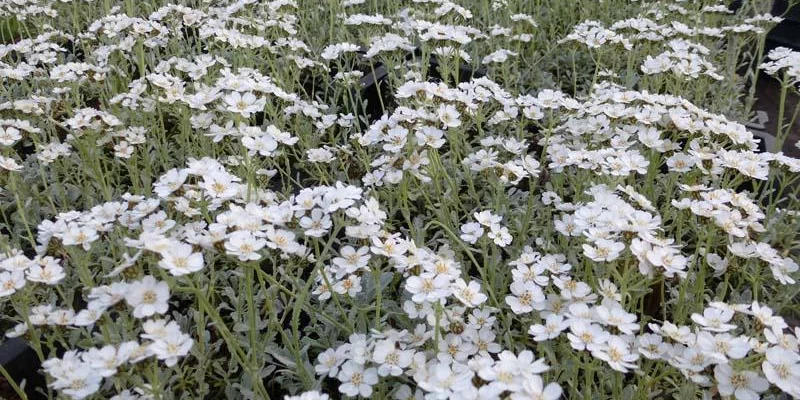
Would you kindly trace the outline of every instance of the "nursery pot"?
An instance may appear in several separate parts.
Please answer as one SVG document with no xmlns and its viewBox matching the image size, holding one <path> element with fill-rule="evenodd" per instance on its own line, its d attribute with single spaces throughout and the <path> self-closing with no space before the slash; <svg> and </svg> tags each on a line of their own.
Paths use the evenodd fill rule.
<svg viewBox="0 0 800 400">
<path fill-rule="evenodd" d="M 781 46 L 791 48 L 796 50 L 800 50 L 800 4 L 789 8 L 790 0 L 774 0 L 771 14 L 776 15 L 783 15 L 784 20 L 771 30 L 767 38 L 768 42 L 768 47 L 772 48 Z"/>
<path fill-rule="evenodd" d="M 12 338 L 6 340 L 0 344 L 0 364 L 9 374 L 14 382 L 22 387 L 22 383 L 24 380 L 24 390 L 29 399 L 34 400 L 45 399 L 44 395 L 37 389 L 41 389 L 45 390 L 46 384 L 44 377 L 39 372 L 41 364 L 38 357 L 32 348 L 28 345 L 26 341 L 20 338 Z"/>
<path fill-rule="evenodd" d="M 379 120 L 383 113 L 381 105 L 386 103 L 392 94 L 387 92 L 384 85 L 388 75 L 388 71 L 386 66 L 380 63 L 375 65 L 374 69 L 366 72 L 360 81 L 361 91 L 361 98 L 367 101 L 366 113 L 370 123 Z M 483 68 L 474 69 L 469 65 L 459 62 L 458 69 L 458 82 L 447 82 L 450 84 L 455 84 L 467 82 L 474 78 L 479 78 L 486 75 L 486 70 Z M 428 56 L 428 80 L 440 83 L 443 79 L 439 72 L 440 63 L 436 55 L 432 54 Z M 406 55 L 405 60 L 409 62 L 422 55 L 421 48 L 417 47 Z"/>
</svg>

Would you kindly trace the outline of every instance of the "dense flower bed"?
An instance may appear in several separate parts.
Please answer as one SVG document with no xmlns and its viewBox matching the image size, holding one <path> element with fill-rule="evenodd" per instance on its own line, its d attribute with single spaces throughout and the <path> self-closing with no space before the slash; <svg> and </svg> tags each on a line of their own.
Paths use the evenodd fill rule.
<svg viewBox="0 0 800 400">
<path fill-rule="evenodd" d="M 735 13 L 718 1 L 536 0 L 295 1 L 169 2 L 1 0 L 0 183 L 0 297 L 7 337 L 24 337 L 40 359 L 48 385 L 38 390 L 49 398 L 176 399 L 318 399 L 357 397 L 410 399 L 705 398 L 776 398 L 782 393 L 800 398 L 800 330 L 786 321 L 798 312 L 799 159 L 757 148 L 760 140 L 741 123 L 749 118 L 759 69 L 781 81 L 778 150 L 799 110 L 786 107 L 786 95 L 800 89 L 800 54 L 784 48 L 764 51 L 765 34 L 781 18 L 767 14 L 769 4 L 746 4 Z M 0 371 L 22 398 L 26 392 L 3 367 Z"/>
</svg>

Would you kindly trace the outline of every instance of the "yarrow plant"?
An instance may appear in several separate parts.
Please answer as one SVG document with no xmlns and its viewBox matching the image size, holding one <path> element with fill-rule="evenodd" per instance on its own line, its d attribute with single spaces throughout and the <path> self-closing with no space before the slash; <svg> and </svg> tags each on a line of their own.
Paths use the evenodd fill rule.
<svg viewBox="0 0 800 400">
<path fill-rule="evenodd" d="M 798 234 L 800 227 L 800 160 L 783 153 L 782 146 L 798 113 L 785 98 L 798 90 L 798 53 L 782 47 L 765 52 L 765 35 L 781 18 L 767 13 L 768 3 L 748 2 L 734 12 L 724 1 L 543 0 L 529 3 L 492 0 L 189 2 L 0 1 L 0 267 L 0 303 L 6 340 L 26 343 L 36 355 L 47 386 L 32 387 L 0 364 L 0 374 L 17 396 L 80 399 L 265 399 L 322 400 L 343 398 L 412 399 L 709 398 L 748 399 L 800 396 L 800 356 Z M 758 70 L 781 80 L 777 148 L 759 151 L 759 138 L 747 129 Z"/>
</svg>

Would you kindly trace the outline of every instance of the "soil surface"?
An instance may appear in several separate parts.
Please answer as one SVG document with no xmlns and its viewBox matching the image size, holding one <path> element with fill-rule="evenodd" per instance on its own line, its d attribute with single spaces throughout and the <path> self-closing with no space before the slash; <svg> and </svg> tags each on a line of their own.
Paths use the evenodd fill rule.
<svg viewBox="0 0 800 400">
<path fill-rule="evenodd" d="M 21 400 L 21 398 L 17 395 L 13 389 L 4 378 L 0 376 L 0 400 Z"/>
</svg>

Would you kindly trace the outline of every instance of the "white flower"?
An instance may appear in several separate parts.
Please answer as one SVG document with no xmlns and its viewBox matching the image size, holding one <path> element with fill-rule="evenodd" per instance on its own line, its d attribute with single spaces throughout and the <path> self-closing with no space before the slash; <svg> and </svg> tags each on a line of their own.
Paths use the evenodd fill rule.
<svg viewBox="0 0 800 400">
<path fill-rule="evenodd" d="M 785 392 L 795 397 L 800 397 L 800 356 L 795 352 L 778 347 L 771 347 L 766 352 L 766 358 L 762 365 L 762 369 L 767 380 L 768 380 Z"/>
<path fill-rule="evenodd" d="M 266 104 L 266 98 L 257 98 L 253 93 L 249 92 L 242 94 L 238 92 L 231 92 L 223 97 L 223 99 L 226 104 L 226 109 L 231 112 L 238 113 L 247 119 L 252 114 L 263 110 Z"/>
<path fill-rule="evenodd" d="M 3 156 L 0 156 L 0 168 L 4 169 L 8 171 L 18 171 L 22 169 L 23 167 L 16 162 L 17 161 L 12 158 Z"/>
<path fill-rule="evenodd" d="M 714 253 L 708 253 L 706 256 L 706 261 L 709 266 L 714 270 L 714 276 L 716 277 L 720 276 L 725 273 L 727 269 L 729 264 L 729 260 L 727 258 L 723 258 L 718 255 Z"/>
<path fill-rule="evenodd" d="M 668 355 L 673 348 L 668 344 L 663 342 L 663 336 L 656 334 L 645 334 L 638 337 L 638 352 L 645 357 L 653 360 L 660 359 Z"/>
<path fill-rule="evenodd" d="M 250 155 L 258 154 L 265 157 L 269 157 L 273 155 L 274 151 L 277 149 L 278 143 L 273 136 L 267 133 L 259 132 L 260 134 L 252 136 L 243 136 L 241 139 L 242 145 L 249 150 Z"/>
<path fill-rule="evenodd" d="M 129 284 L 125 296 L 126 302 L 132 307 L 134 307 L 133 316 L 136 318 L 142 318 L 151 316 L 155 314 L 162 314 L 166 313 L 169 307 L 168 302 L 170 297 L 168 284 L 162 281 L 158 281 L 152 276 L 148 275 L 138 281 L 135 281 Z"/>
<path fill-rule="evenodd" d="M 453 283 L 453 293 L 457 299 L 458 299 L 468 307 L 476 307 L 483 303 L 487 300 L 487 296 L 479 291 L 481 288 L 479 283 L 473 280 L 468 285 L 463 279 L 459 278 Z"/>
<path fill-rule="evenodd" d="M 740 359 L 745 357 L 751 348 L 747 337 L 734 337 L 726 333 L 722 333 L 715 335 L 708 332 L 698 332 L 696 339 L 697 348 L 703 352 L 707 356 L 715 359 L 723 363 L 728 361 L 728 358 L 733 359 Z"/>
<path fill-rule="evenodd" d="M 200 185 L 205 190 L 207 194 L 214 198 L 227 199 L 234 197 L 239 193 L 240 184 L 236 182 L 240 180 L 223 171 L 215 171 L 203 176 L 203 180 Z"/>
<path fill-rule="evenodd" d="M 487 236 L 492 239 L 495 244 L 501 247 L 506 247 L 512 242 L 513 238 L 510 233 L 508 229 L 505 227 L 492 226 Z"/>
<path fill-rule="evenodd" d="M 498 355 L 498 359 L 497 364 L 500 365 L 504 364 L 512 366 L 512 370 L 514 370 L 516 375 L 518 375 L 524 379 L 528 379 L 533 376 L 547 371 L 551 368 L 546 363 L 544 358 L 536 359 L 534 353 L 530 350 L 524 350 L 515 356 L 511 351 L 504 351 Z"/>
<path fill-rule="evenodd" d="M 594 243 L 595 247 L 585 244 L 582 245 L 585 255 L 594 261 L 612 261 L 619 257 L 620 253 L 625 249 L 624 243 L 614 241 L 606 239 L 597 239 Z"/>
<path fill-rule="evenodd" d="M 21 139 L 22 137 L 20 130 L 12 126 L 4 127 L 0 126 L 0 145 L 5 146 L 11 146 L 17 141 Z"/>
<path fill-rule="evenodd" d="M 167 337 L 154 341 L 149 347 L 149 351 L 159 359 L 165 361 L 166 366 L 172 366 L 176 364 L 179 358 L 186 356 L 193 346 L 193 340 L 189 335 L 178 332 L 176 334 L 172 334 Z"/>
<path fill-rule="evenodd" d="M 481 224 L 474 222 L 470 222 L 461 226 L 461 230 L 462 234 L 460 236 L 461 239 L 466 242 L 472 244 L 476 243 L 478 239 L 483 236 L 484 230 Z"/>
<path fill-rule="evenodd" d="M 595 308 L 595 312 L 597 316 L 598 321 L 607 325 L 616 327 L 621 332 L 627 334 L 633 334 L 640 329 L 640 326 L 636 323 L 637 315 L 626 312 L 619 304 L 612 306 L 600 305 Z"/>
<path fill-rule="evenodd" d="M 446 141 L 443 136 L 444 136 L 444 131 L 438 128 L 430 126 L 423 126 L 418 128 L 415 132 L 415 137 L 417 141 L 420 145 L 425 145 L 435 149 L 441 148 Z"/>
<path fill-rule="evenodd" d="M 582 350 L 586 349 L 590 351 L 600 350 L 610 336 L 610 334 L 602 329 L 599 325 L 593 324 L 584 320 L 572 320 L 570 323 L 570 333 L 566 334 L 570 341 L 570 345 L 577 350 Z"/>
<path fill-rule="evenodd" d="M 481 62 L 482 64 L 501 63 L 505 62 L 509 56 L 517 56 L 518 53 L 504 49 L 500 49 L 484 57 Z"/>
<path fill-rule="evenodd" d="M 557 400 L 561 398 L 562 394 L 562 388 L 557 383 L 553 382 L 550 383 L 545 386 L 541 376 L 537 375 L 532 375 L 522 380 L 521 390 L 510 394 L 510 400 L 528 400 L 532 399 L 543 400 Z"/>
<path fill-rule="evenodd" d="M 230 234 L 224 244 L 227 254 L 238 257 L 239 261 L 253 261 L 261 259 L 262 255 L 257 252 L 266 246 L 267 241 L 260 238 L 256 238 L 250 231 L 235 231 Z"/>
<path fill-rule="evenodd" d="M 404 384 L 399 386 L 397 390 L 396 389 L 392 398 L 395 400 L 424 400 L 424 394 L 423 390 L 417 387 L 416 389 L 412 389 L 409 385 Z M 360 1 L 366 1 L 362 0 Z"/>
<path fill-rule="evenodd" d="M 82 355 L 83 360 L 95 369 L 97 373 L 104 377 L 110 377 L 116 374 L 118 368 L 127 362 L 130 355 L 134 349 L 138 348 L 138 342 L 133 341 L 121 343 L 118 347 L 109 344 L 100 349 L 92 348 Z"/>
<path fill-rule="evenodd" d="M 106 307 L 98 302 L 90 302 L 87 306 L 87 308 L 78 312 L 75 316 L 72 322 L 72 325 L 77 326 L 88 326 L 94 324 L 102 315 L 106 311 Z"/>
<path fill-rule="evenodd" d="M 173 168 L 168 171 L 159 178 L 158 182 L 153 184 L 155 193 L 161 198 L 165 198 L 177 190 L 180 189 L 188 177 L 188 170 Z"/>
<path fill-rule="evenodd" d="M 475 329 L 467 329 L 464 334 L 475 346 L 477 352 L 484 355 L 488 355 L 490 353 L 497 353 L 502 350 L 502 346 L 495 342 L 496 335 L 492 329 L 488 326 L 484 326 L 477 330 Z"/>
<path fill-rule="evenodd" d="M 34 263 L 25 271 L 27 279 L 32 282 L 36 282 L 43 283 L 47 285 L 54 285 L 66 277 L 64 270 L 58 260 L 52 257 L 46 257 L 38 259 L 38 263 Z"/>
<path fill-rule="evenodd" d="M 144 333 L 140 334 L 141 338 L 156 341 L 166 339 L 171 336 L 176 336 L 181 334 L 180 326 L 174 321 L 169 321 L 162 319 L 158 319 L 154 320 L 148 320 L 143 323 L 142 326 Z"/>
<path fill-rule="evenodd" d="M 718 364 L 714 369 L 714 375 L 717 381 L 719 393 L 723 396 L 734 396 L 739 400 L 755 400 L 760 398 L 759 393 L 766 391 L 769 387 L 769 382 L 753 371 L 734 371 L 732 367 L 728 364 Z"/>
<path fill-rule="evenodd" d="M 61 390 L 63 394 L 67 395 L 76 400 L 83 399 L 93 394 L 99 390 L 103 377 L 87 364 L 81 363 L 69 369 L 69 371 L 65 371 L 65 376 L 52 384 L 53 388 Z"/>
<path fill-rule="evenodd" d="M 488 227 L 497 226 L 502 220 L 502 216 L 496 215 L 490 211 L 486 210 L 487 211 L 475 212 L 473 215 L 476 221 L 482 225 Z"/>
<path fill-rule="evenodd" d="M 19 323 L 9 330 L 5 332 L 5 336 L 8 338 L 14 338 L 19 337 L 27 333 L 28 329 L 28 325 L 25 323 Z"/>
<path fill-rule="evenodd" d="M 751 306 L 751 310 L 749 313 L 756 317 L 759 321 L 761 323 L 770 328 L 781 329 L 785 328 L 787 325 L 783 317 L 779 316 L 775 316 L 773 310 L 767 306 L 760 304 L 756 301 L 754 301 Z"/>
<path fill-rule="evenodd" d="M 532 281 L 521 282 L 516 280 L 510 285 L 510 289 L 513 296 L 506 296 L 505 301 L 515 314 L 522 314 L 531 312 L 535 309 L 540 310 L 544 309 L 545 296 L 543 290 Z"/>
<path fill-rule="evenodd" d="M 450 294 L 450 278 L 445 275 L 440 275 L 430 272 L 425 272 L 418 276 L 412 276 L 407 279 L 405 287 L 408 292 L 412 294 L 412 300 L 417 303 L 426 302 L 434 302 L 447 296 Z"/>
<path fill-rule="evenodd" d="M 11 272 L 25 272 L 35 265 L 37 264 L 23 254 L 15 254 L 1 261 L 0 262 L 0 270 L 5 270 Z"/>
<path fill-rule="evenodd" d="M 574 237 L 581 236 L 585 227 L 577 225 L 574 221 L 572 215 L 567 214 L 563 214 L 560 219 L 555 219 L 553 222 L 556 230 L 560 233 L 565 236 L 570 236 Z"/>
<path fill-rule="evenodd" d="M 90 304 L 92 303 L 96 304 L 98 308 L 106 308 L 111 307 L 124 299 L 129 289 L 129 285 L 123 282 L 115 282 L 109 285 L 99 286 L 91 289 L 88 297 L 90 300 Z"/>
<path fill-rule="evenodd" d="M 621 294 L 620 294 L 616 285 L 608 279 L 603 279 L 600 283 L 598 291 L 605 299 L 611 300 L 616 302 L 620 302 L 622 298 Z"/>
<path fill-rule="evenodd" d="M 450 333 L 438 341 L 438 350 L 439 352 L 437 356 L 438 360 L 444 362 L 466 362 L 468 358 L 478 352 L 478 347 L 472 342 L 465 337 L 464 337 Z"/>
<path fill-rule="evenodd" d="M 328 349 L 317 356 L 317 363 L 315 366 L 315 373 L 322 375 L 326 375 L 329 377 L 334 377 L 338 374 L 340 365 L 345 361 L 345 347 L 343 346 L 336 349 Z"/>
<path fill-rule="evenodd" d="M 413 351 L 402 350 L 397 347 L 394 340 L 387 339 L 376 342 L 372 360 L 379 365 L 377 372 L 381 376 L 398 376 L 402 374 L 404 370 L 411 364 L 412 360 Z"/>
<path fill-rule="evenodd" d="M 333 264 L 336 268 L 337 278 L 340 278 L 347 274 L 355 273 L 358 270 L 366 268 L 371 257 L 369 253 L 369 248 L 365 246 L 360 247 L 357 251 L 353 246 L 345 246 L 339 250 L 340 256 L 332 259 Z"/>
<path fill-rule="evenodd" d="M 24 273 L 20 271 L 14 271 L 12 272 L 0 272 L 0 297 L 5 297 L 11 295 L 24 286 L 26 282 Z"/>
<path fill-rule="evenodd" d="M 73 325 L 73 322 L 75 314 L 73 310 L 68 308 L 66 309 L 57 309 L 52 311 L 47 317 L 47 324 L 52 325 L 58 325 L 62 326 Z"/>
<path fill-rule="evenodd" d="M 543 341 L 553 339 L 559 336 L 563 331 L 569 327 L 569 322 L 565 320 L 563 316 L 559 314 L 551 313 L 545 318 L 545 325 L 535 324 L 530 327 L 528 333 L 532 336 L 534 341 Z"/>
<path fill-rule="evenodd" d="M 266 234 L 267 240 L 268 238 L 266 245 L 272 249 L 278 249 L 285 253 L 290 254 L 298 252 L 300 249 L 300 245 L 295 240 L 296 235 L 291 231 L 279 229 L 268 229 Z M 324 228 L 325 222 L 320 221 L 320 226 Z"/>
<path fill-rule="evenodd" d="M 328 232 L 332 225 L 331 217 L 318 208 L 316 208 L 311 211 L 311 215 L 302 217 L 299 222 L 301 227 L 305 229 L 304 234 L 313 237 L 322 237 Z"/>
<path fill-rule="evenodd" d="M 453 105 L 447 104 L 442 104 L 436 112 L 436 116 L 443 125 L 447 128 L 453 128 L 457 127 L 461 125 L 460 114 L 457 109 Z"/>
<path fill-rule="evenodd" d="M 349 275 L 344 279 L 335 283 L 332 290 L 337 293 L 342 294 L 347 294 L 352 297 L 356 296 L 362 289 L 361 282 L 361 278 L 356 275 Z"/>
<path fill-rule="evenodd" d="M 194 252 L 191 245 L 179 242 L 174 244 L 161 253 L 162 258 L 159 262 L 159 267 L 166 269 L 174 276 L 178 276 L 187 274 L 201 270 L 204 266 L 203 253 Z"/>
<path fill-rule="evenodd" d="M 365 369 L 364 365 L 349 360 L 343 364 L 337 377 L 342 383 L 339 387 L 340 392 L 348 396 L 353 397 L 357 396 L 368 397 L 372 394 L 372 386 L 378 383 L 378 376 L 375 368 L 369 368 Z"/>
<path fill-rule="evenodd" d="M 66 246 L 75 245 L 81 245 L 84 250 L 89 250 L 92 242 L 96 241 L 99 237 L 96 230 L 86 226 L 82 226 L 75 223 L 69 223 L 67 230 L 63 233 L 62 240 L 62 244 Z"/>
<path fill-rule="evenodd" d="M 592 354 L 596 357 L 606 362 L 615 370 L 622 372 L 627 372 L 631 369 L 636 369 L 637 367 L 634 363 L 638 358 L 638 354 L 631 353 L 628 343 L 618 336 L 612 336 L 599 348 L 592 351 Z"/>
<path fill-rule="evenodd" d="M 309 149 L 305 152 L 309 161 L 317 163 L 328 163 L 332 162 L 335 158 L 334 154 L 330 150 L 326 148 L 316 148 L 312 149 Z"/>
<path fill-rule="evenodd" d="M 708 307 L 704 309 L 702 316 L 696 313 L 691 315 L 691 319 L 696 323 L 702 326 L 704 330 L 715 332 L 726 332 L 736 328 L 736 325 L 727 323 L 732 319 L 734 312 L 732 309 L 723 309 L 712 307 Z"/>
<path fill-rule="evenodd" d="M 462 363 L 449 363 L 434 361 L 427 365 L 423 371 L 417 374 L 421 379 L 417 380 L 419 387 L 426 391 L 435 393 L 438 398 L 465 398 L 456 394 L 456 392 L 469 389 L 474 387 L 471 381 L 474 376 L 474 372 L 466 365 Z"/>
<path fill-rule="evenodd" d="M 677 153 L 667 159 L 667 165 L 672 172 L 676 172 L 681 173 L 688 172 L 694 167 L 698 160 L 695 156 L 690 155 L 682 153 Z"/>
<path fill-rule="evenodd" d="M 351 185 L 346 185 L 341 182 L 336 182 L 335 186 L 330 188 L 325 192 L 321 205 L 325 208 L 327 212 L 333 212 L 340 209 L 346 209 L 354 204 L 356 200 L 361 200 L 362 189 Z"/>
</svg>

